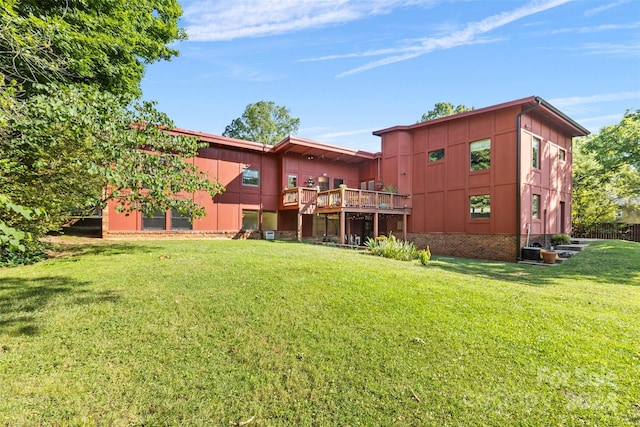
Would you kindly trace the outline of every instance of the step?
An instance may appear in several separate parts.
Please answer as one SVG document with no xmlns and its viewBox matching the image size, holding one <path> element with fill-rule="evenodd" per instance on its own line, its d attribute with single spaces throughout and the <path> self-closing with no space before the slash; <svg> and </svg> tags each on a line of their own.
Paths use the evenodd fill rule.
<svg viewBox="0 0 640 427">
<path fill-rule="evenodd" d="M 568 251 L 579 252 L 588 246 L 585 244 L 563 244 L 555 247 L 555 250 L 559 252 Z"/>
</svg>

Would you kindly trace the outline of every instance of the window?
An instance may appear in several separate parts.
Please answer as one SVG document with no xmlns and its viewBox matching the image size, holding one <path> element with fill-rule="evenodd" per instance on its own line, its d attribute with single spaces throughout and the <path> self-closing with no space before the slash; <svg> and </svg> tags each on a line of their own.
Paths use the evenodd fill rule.
<svg viewBox="0 0 640 427">
<path fill-rule="evenodd" d="M 558 159 L 563 162 L 566 161 L 566 150 L 561 148 L 559 148 L 558 155 Z"/>
<path fill-rule="evenodd" d="M 149 216 L 143 214 L 142 219 L 142 230 L 166 230 L 166 211 L 155 211 Z"/>
<path fill-rule="evenodd" d="M 242 172 L 242 186 L 250 186 L 255 187 L 259 186 L 259 170 L 249 168 L 245 168 Z"/>
<path fill-rule="evenodd" d="M 487 139 L 479 141 L 473 142 L 470 145 L 470 170 L 472 171 L 488 169 L 490 168 L 490 147 L 491 143 L 490 139 Z"/>
<path fill-rule="evenodd" d="M 318 186 L 320 191 L 328 191 L 329 189 L 329 178 L 320 176 L 318 179 Z"/>
<path fill-rule="evenodd" d="M 442 149 L 435 150 L 428 153 L 428 161 L 430 162 L 434 162 L 438 161 L 443 160 L 445 155 L 445 151 L 443 147 Z"/>
<path fill-rule="evenodd" d="M 248 210 L 242 210 L 242 230 L 258 230 L 258 211 Z"/>
<path fill-rule="evenodd" d="M 275 212 L 263 212 L 262 219 L 262 229 L 265 230 L 277 230 L 277 213 Z"/>
<path fill-rule="evenodd" d="M 171 213 L 171 230 L 192 230 L 192 223 L 189 217 L 182 215 L 180 212 L 172 210 Z"/>
<path fill-rule="evenodd" d="M 339 186 L 344 184 L 344 179 L 338 178 L 334 178 L 333 183 L 333 187 L 334 189 L 339 188 Z"/>
<path fill-rule="evenodd" d="M 288 178 L 288 188 L 296 188 L 297 186 L 297 176 L 295 175 L 289 175 Z"/>
<path fill-rule="evenodd" d="M 490 218 L 490 195 L 477 195 L 470 197 L 470 219 L 485 219 Z"/>
<path fill-rule="evenodd" d="M 371 191 L 375 191 L 375 182 L 374 180 L 370 180 L 369 182 L 368 180 L 368 190 Z"/>
<path fill-rule="evenodd" d="M 541 196 L 537 194 L 534 194 L 532 200 L 532 219 L 540 219 L 540 200 Z"/>
<path fill-rule="evenodd" d="M 539 138 L 533 137 L 532 144 L 532 167 L 536 169 L 540 167 L 540 145 L 541 141 Z"/>
<path fill-rule="evenodd" d="M 367 183 L 366 181 L 362 181 L 360 184 L 360 189 L 362 190 L 366 190 L 367 188 Z"/>
</svg>

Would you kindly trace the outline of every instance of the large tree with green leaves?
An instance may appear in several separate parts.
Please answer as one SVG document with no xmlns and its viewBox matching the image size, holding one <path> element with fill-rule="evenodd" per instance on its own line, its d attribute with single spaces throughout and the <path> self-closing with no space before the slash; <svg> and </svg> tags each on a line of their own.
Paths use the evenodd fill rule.
<svg viewBox="0 0 640 427">
<path fill-rule="evenodd" d="M 145 65 L 160 60 L 167 60 L 178 54 L 177 50 L 169 46 L 170 42 L 187 38 L 176 22 L 183 12 L 177 0 L 112 0 L 102 1 L 68 0 L 64 1 L 0 0 L 0 53 L 0 71 L 7 80 L 16 82 L 28 91 L 33 83 L 83 83 L 97 85 L 102 89 L 121 95 L 128 94 L 134 96 L 140 96 L 140 82 L 144 73 Z"/>
<path fill-rule="evenodd" d="M 575 141 L 573 152 L 573 184 L 572 207 L 573 226 L 574 232 L 579 234 L 600 223 L 615 221 L 616 211 L 614 191 L 610 173 L 603 173 L 598 159 L 585 149 L 586 139 L 580 139 Z"/>
<path fill-rule="evenodd" d="M 223 135 L 228 137 L 242 139 L 262 143 L 266 145 L 274 145 L 286 137 L 297 133 L 300 123 L 300 119 L 291 117 L 288 108 L 276 105 L 273 101 L 259 101 L 246 107 L 242 117 L 234 119 L 224 130 Z"/>
<path fill-rule="evenodd" d="M 577 141 L 575 145 L 573 161 L 573 206 L 574 228 L 579 232 L 599 223 L 616 221 L 616 210 L 622 209 L 631 212 L 640 210 L 637 204 L 640 191 L 640 110 L 634 111 L 627 111 L 620 123 L 602 128 L 600 133 Z"/>
<path fill-rule="evenodd" d="M 185 37 L 177 22 L 182 10 L 176 0 L 144 0 L 133 2 L 122 0 L 95 1 L 69 0 L 64 2 L 0 0 L 0 181 L 0 254 L 2 259 L 2 249 L 22 249 L 18 236 L 28 241 L 30 232 L 35 238 L 64 223 L 73 209 L 87 212 L 103 205 L 109 199 L 118 199 L 122 210 L 140 209 L 146 211 L 173 209 L 195 218 L 205 213 L 187 194 L 200 190 L 207 191 L 213 196 L 224 189 L 182 159 L 195 156 L 199 145 L 195 139 L 171 136 L 164 131 L 172 127 L 171 121 L 150 103 L 138 101 L 145 65 L 178 54 L 168 43 Z"/>
<path fill-rule="evenodd" d="M 586 141 L 584 148 L 589 152 L 593 153 L 599 160 L 603 171 L 618 170 L 626 165 L 634 167 L 636 170 L 640 170 L 640 110 L 628 110 L 618 124 L 602 128 L 599 134 Z"/>
<path fill-rule="evenodd" d="M 461 113 L 463 112 L 470 111 L 474 109 L 474 107 L 468 107 L 462 104 L 457 106 L 447 102 L 439 102 L 434 104 L 434 108 L 423 114 L 419 122 L 422 122 Z"/>
</svg>

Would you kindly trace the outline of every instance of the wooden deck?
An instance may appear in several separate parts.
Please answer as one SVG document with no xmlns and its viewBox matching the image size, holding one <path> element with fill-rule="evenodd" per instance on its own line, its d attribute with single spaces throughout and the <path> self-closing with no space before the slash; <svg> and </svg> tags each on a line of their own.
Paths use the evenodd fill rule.
<svg viewBox="0 0 640 427">
<path fill-rule="evenodd" d="M 315 189 L 297 187 L 283 190 L 282 209 L 296 209 L 302 214 L 349 212 L 397 214 L 404 214 L 409 215 L 411 211 L 411 201 L 410 196 L 391 193 L 352 189 L 346 187 L 325 191 L 319 191 Z"/>
</svg>

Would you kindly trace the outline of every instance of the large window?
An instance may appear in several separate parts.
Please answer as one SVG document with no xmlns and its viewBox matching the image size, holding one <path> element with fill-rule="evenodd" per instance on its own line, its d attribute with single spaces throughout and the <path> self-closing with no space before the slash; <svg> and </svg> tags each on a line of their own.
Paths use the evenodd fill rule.
<svg viewBox="0 0 640 427">
<path fill-rule="evenodd" d="M 297 187 L 297 176 L 295 175 L 288 175 L 288 188 L 293 188 Z"/>
<path fill-rule="evenodd" d="M 180 212 L 172 210 L 171 213 L 171 230 L 192 230 L 192 223 L 189 217 L 183 216 Z"/>
<path fill-rule="evenodd" d="M 242 230 L 258 230 L 258 211 L 250 210 L 242 210 Z"/>
<path fill-rule="evenodd" d="M 532 167 L 535 168 L 539 168 L 540 166 L 540 149 L 541 141 L 539 138 L 533 137 L 532 144 Z"/>
<path fill-rule="evenodd" d="M 430 162 L 434 162 L 439 161 L 444 159 L 445 155 L 445 150 L 444 148 L 428 152 L 428 161 Z"/>
<path fill-rule="evenodd" d="M 251 186 L 255 187 L 259 186 L 259 170 L 250 168 L 245 168 L 242 172 L 242 186 Z"/>
<path fill-rule="evenodd" d="M 477 141 L 470 144 L 470 170 L 473 171 L 488 169 L 490 168 L 490 150 L 491 142 L 489 138 L 484 140 Z"/>
<path fill-rule="evenodd" d="M 143 214 L 142 219 L 142 230 L 166 230 L 166 211 L 155 211 L 149 216 Z"/>
<path fill-rule="evenodd" d="M 532 219 L 540 219 L 540 202 L 541 196 L 537 194 L 534 194 L 532 200 Z"/>
<path fill-rule="evenodd" d="M 490 218 L 490 195 L 477 195 L 475 196 L 470 196 L 470 219 L 485 219 Z"/>
</svg>

